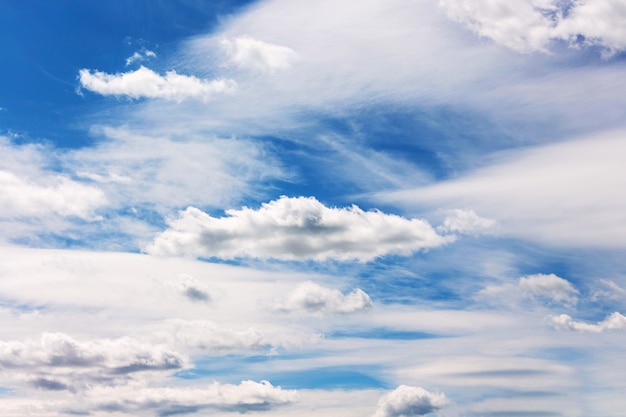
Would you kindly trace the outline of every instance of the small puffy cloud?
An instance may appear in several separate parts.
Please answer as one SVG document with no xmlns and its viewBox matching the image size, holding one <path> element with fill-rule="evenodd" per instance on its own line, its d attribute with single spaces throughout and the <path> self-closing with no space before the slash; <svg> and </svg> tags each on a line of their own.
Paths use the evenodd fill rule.
<svg viewBox="0 0 626 417">
<path fill-rule="evenodd" d="M 37 217 L 43 217 L 53 214 L 64 216 L 75 216 L 87 220 L 94 219 L 94 210 L 106 204 L 106 198 L 103 191 L 98 188 L 82 184 L 60 175 L 44 177 L 39 183 L 20 177 L 9 171 L 0 170 L 0 216 L 10 218 Z"/>
<path fill-rule="evenodd" d="M 445 233 L 460 233 L 464 234 L 478 233 L 485 229 L 492 227 L 496 222 L 493 220 L 480 217 L 472 210 L 453 209 L 455 210 L 450 210 L 442 225 L 437 228 L 438 231 Z"/>
<path fill-rule="evenodd" d="M 82 87 L 93 92 L 103 95 L 126 96 L 133 98 L 159 98 L 169 100 L 180 101 L 191 98 L 206 100 L 217 94 L 234 92 L 237 84 L 232 80 L 225 79 L 205 80 L 192 76 L 180 75 L 173 70 L 168 72 L 163 76 L 141 65 L 140 69 L 123 73 L 112 74 L 84 69 L 79 71 L 79 79 Z"/>
<path fill-rule="evenodd" d="M 138 51 L 133 53 L 133 55 L 126 59 L 126 66 L 128 66 L 136 62 L 140 62 L 145 60 L 149 58 L 156 58 L 156 53 L 150 50 L 144 49 L 140 51 Z"/>
<path fill-rule="evenodd" d="M 550 316 L 549 319 L 552 325 L 556 328 L 562 330 L 568 330 L 573 331 L 599 333 L 608 330 L 622 330 L 626 329 L 626 316 L 625 316 L 618 312 L 614 312 L 601 321 L 595 324 L 592 324 L 573 320 L 568 314 L 562 314 L 558 316 Z"/>
<path fill-rule="evenodd" d="M 293 62 L 298 58 L 298 54 L 290 48 L 265 42 L 245 36 L 242 36 L 231 39 L 225 38 L 220 41 L 221 46 L 228 56 L 229 63 L 239 68 L 246 69 L 251 69 L 261 71 L 271 71 L 287 69 L 291 67 Z"/>
<path fill-rule="evenodd" d="M 575 305 L 578 301 L 578 297 L 579 291 L 568 281 L 553 274 L 535 274 L 519 278 L 517 284 L 490 285 L 486 287 L 477 294 L 479 298 L 487 298 L 514 304 L 523 298 L 538 299 L 552 303 L 564 305 Z"/>
<path fill-rule="evenodd" d="M 270 258 L 284 260 L 327 259 L 368 261 L 387 254 L 408 255 L 416 251 L 439 246 L 452 241 L 454 237 L 439 236 L 426 220 L 410 219 L 377 211 L 365 212 L 355 205 L 350 208 L 328 208 L 312 197 L 282 198 L 264 204 L 257 210 L 245 207 L 240 210 L 226 210 L 228 217 L 217 218 L 191 207 L 180 213 L 179 218 L 170 223 L 170 228 L 157 236 L 147 248 L 148 253 L 167 256 L 182 255 L 231 259 L 239 257 Z"/>
<path fill-rule="evenodd" d="M 481 36 L 489 38 L 502 45 L 521 52 L 547 51 L 550 42 L 554 40 L 564 40 L 575 46 L 581 45 L 597 45 L 603 48 L 605 57 L 626 49 L 626 28 L 623 23 L 626 18 L 626 8 L 621 0 L 576 1 L 572 0 L 535 0 L 514 2 L 506 0 L 482 0 L 469 2 L 461 0 L 440 0 L 440 4 L 451 19 L 462 23 Z"/>
<path fill-rule="evenodd" d="M 293 390 L 285 390 L 266 381 L 257 382 L 248 380 L 242 381 L 239 385 L 214 383 L 205 387 L 195 388 L 157 388 L 129 386 L 107 387 L 97 387 L 85 393 L 85 400 L 91 409 L 114 411 L 129 413 L 143 411 L 149 409 L 154 410 L 161 416 L 198 411 L 204 409 L 213 409 L 245 413 L 249 411 L 266 410 L 295 402 L 298 398 L 297 392 Z"/>
<path fill-rule="evenodd" d="M 447 402 L 445 395 L 442 393 L 432 393 L 420 387 L 401 385 L 391 392 L 386 394 L 379 400 L 377 409 L 373 417 L 411 417 L 425 415 L 441 409 Z"/>
<path fill-rule="evenodd" d="M 286 299 L 275 302 L 271 309 L 282 312 L 303 311 L 314 313 L 346 314 L 366 310 L 371 308 L 373 304 L 368 294 L 358 288 L 349 293 L 344 295 L 339 290 L 325 287 L 308 281 L 299 285 Z"/>
<path fill-rule="evenodd" d="M 180 292 L 180 294 L 195 302 L 209 302 L 219 297 L 219 294 L 216 294 L 214 290 L 209 287 L 208 285 L 204 284 L 194 277 L 187 274 L 181 274 L 177 282 L 174 283 L 175 288 Z"/>
<path fill-rule="evenodd" d="M 537 274 L 519 278 L 519 288 L 531 295 L 531 296 L 544 298 L 556 303 L 572 304 L 576 304 L 578 300 L 578 290 L 574 288 L 570 282 L 553 274 Z"/>
</svg>

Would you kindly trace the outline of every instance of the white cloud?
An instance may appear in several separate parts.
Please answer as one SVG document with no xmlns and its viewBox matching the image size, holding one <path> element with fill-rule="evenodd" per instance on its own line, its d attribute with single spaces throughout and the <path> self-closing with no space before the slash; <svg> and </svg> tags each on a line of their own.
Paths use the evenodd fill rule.
<svg viewBox="0 0 626 417">
<path fill-rule="evenodd" d="M 142 51 L 137 51 L 133 53 L 133 55 L 127 58 L 126 61 L 126 66 L 128 66 L 136 62 L 140 62 L 145 60 L 149 58 L 156 58 L 156 53 L 150 50 L 144 49 L 140 50 Z"/>
<path fill-rule="evenodd" d="M 493 220 L 480 217 L 472 210 L 453 209 L 455 210 L 450 210 L 442 225 L 436 228 L 438 231 L 446 233 L 479 233 L 493 226 L 496 222 Z"/>
<path fill-rule="evenodd" d="M 357 288 L 348 294 L 344 295 L 339 290 L 325 287 L 310 281 L 301 284 L 283 300 L 278 300 L 273 304 L 272 309 L 283 312 L 304 311 L 315 313 L 340 313 L 338 314 L 352 313 L 369 309 L 374 306 L 368 294 Z"/>
<path fill-rule="evenodd" d="M 90 408 L 102 410 L 113 410 L 128 413 L 137 412 L 149 409 L 155 410 L 160 415 L 169 415 L 206 409 L 213 409 L 243 413 L 252 411 L 267 410 L 297 401 L 299 395 L 293 390 L 285 390 L 266 381 L 257 382 L 248 380 L 242 381 L 239 385 L 214 383 L 205 387 L 193 388 L 155 388 L 130 386 L 126 387 L 98 387 L 86 392 L 85 396 Z"/>
<path fill-rule="evenodd" d="M 230 259 L 239 257 L 272 258 L 285 260 L 328 259 L 369 261 L 377 257 L 389 254 L 407 255 L 422 249 L 432 248 L 451 242 L 455 238 L 439 236 L 425 220 L 405 218 L 376 211 L 365 212 L 356 206 L 349 208 L 328 208 L 314 198 L 299 197 L 295 198 L 281 197 L 280 199 L 265 203 L 257 211 L 246 207 L 239 210 L 226 210 L 228 217 L 215 218 L 195 208 L 191 207 L 180 213 L 180 217 L 170 223 L 170 228 L 156 237 L 152 244 L 147 247 L 147 252 L 156 255 L 184 255 L 200 257 L 216 257 Z"/>
<path fill-rule="evenodd" d="M 288 69 L 298 57 L 298 54 L 290 48 L 265 42 L 245 36 L 241 36 L 230 39 L 226 38 L 221 40 L 220 44 L 228 56 L 229 63 L 243 69 L 250 69 L 262 71 L 271 71 Z"/>
<path fill-rule="evenodd" d="M 549 50 L 549 43 L 554 40 L 567 40 L 573 45 L 585 44 L 600 45 L 611 55 L 626 48 L 626 30 L 623 23 L 626 18 L 626 8 L 621 0 L 595 0 L 591 1 L 557 0 L 536 0 L 512 2 L 505 0 L 485 0 L 469 2 L 460 0 L 440 0 L 440 4 L 445 10 L 450 18 L 464 24 L 481 36 L 489 38 L 500 44 L 522 52 L 545 51 Z"/>
<path fill-rule="evenodd" d="M 601 288 L 597 289 L 592 293 L 591 297 L 592 301 L 603 300 L 601 299 L 617 300 L 626 298 L 626 290 L 620 287 L 618 284 L 611 280 L 600 279 L 597 281 L 601 284 Z"/>
<path fill-rule="evenodd" d="M 614 312 L 601 321 L 595 324 L 586 323 L 581 321 L 576 321 L 566 314 L 562 314 L 558 316 L 550 316 L 549 320 L 555 328 L 563 330 L 568 330 L 582 332 L 598 333 L 609 330 L 622 330 L 626 329 L 626 316 L 625 316 L 618 312 Z"/>
<path fill-rule="evenodd" d="M 412 207 L 418 206 L 433 206 L 437 208 L 469 207 L 498 222 L 497 232 L 506 235 L 533 239 L 544 243 L 569 247 L 599 246 L 604 247 L 626 247 L 626 197 L 619 191 L 626 188 L 626 176 L 620 174 L 626 154 L 626 131 L 617 132 L 598 134 L 584 139 L 530 148 L 493 155 L 494 163 L 459 178 L 416 189 L 394 192 L 379 196 L 385 200 Z"/>
<path fill-rule="evenodd" d="M 12 218 L 44 217 L 55 214 L 62 216 L 74 216 L 88 220 L 95 219 L 95 211 L 107 203 L 104 192 L 98 188 L 79 183 L 61 175 L 48 174 L 47 178 L 39 178 L 40 183 L 25 178 L 21 178 L 12 172 L 0 170 L 0 217 Z"/>
<path fill-rule="evenodd" d="M 191 98 L 207 100 L 216 94 L 231 93 L 236 89 L 236 83 L 232 80 L 225 79 L 211 80 L 204 80 L 196 77 L 177 74 L 174 70 L 166 72 L 164 77 L 141 65 L 137 70 L 124 73 L 112 74 L 84 69 L 79 71 L 79 79 L 82 87 L 102 95 L 127 96 L 133 98 L 159 98 L 181 102 L 186 99 Z"/>
<path fill-rule="evenodd" d="M 377 409 L 373 417 L 408 417 L 426 415 L 436 411 L 443 407 L 447 401 L 444 393 L 433 393 L 428 391 L 423 388 L 404 385 L 400 385 L 393 391 L 384 395 L 379 401 Z"/>
<path fill-rule="evenodd" d="M 580 292 L 573 287 L 571 283 L 564 279 L 559 277 L 554 274 L 536 274 L 527 276 L 519 279 L 519 288 L 529 293 L 533 296 L 538 296 L 549 300 L 556 303 L 576 304 L 578 300 L 577 294 Z"/>
<path fill-rule="evenodd" d="M 487 297 L 499 302 L 512 303 L 516 303 L 521 298 L 539 299 L 551 303 L 559 304 L 570 306 L 577 304 L 579 291 L 568 281 L 553 274 L 536 274 L 523 277 L 519 279 L 517 284 L 490 285 L 486 287 L 478 293 L 478 298 Z"/>
</svg>

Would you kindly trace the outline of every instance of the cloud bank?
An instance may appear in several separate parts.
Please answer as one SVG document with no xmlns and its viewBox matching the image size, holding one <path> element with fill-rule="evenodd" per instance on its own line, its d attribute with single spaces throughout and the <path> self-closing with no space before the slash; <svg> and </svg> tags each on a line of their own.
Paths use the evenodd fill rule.
<svg viewBox="0 0 626 417">
<path fill-rule="evenodd" d="M 441 236 L 424 220 L 405 218 L 376 211 L 365 212 L 355 205 L 350 208 L 328 208 L 314 198 L 298 197 L 294 198 L 283 197 L 265 204 L 257 210 L 249 208 L 226 210 L 227 217 L 217 218 L 191 207 L 180 213 L 179 218 L 170 223 L 170 228 L 156 237 L 146 250 L 151 254 L 165 256 L 185 255 L 199 257 L 215 257 L 227 259 L 246 257 L 287 260 L 302 260 L 311 259 L 322 261 L 327 259 L 369 261 L 388 254 L 408 255 L 419 250 L 437 247 L 454 240 L 454 237 Z"/>
</svg>

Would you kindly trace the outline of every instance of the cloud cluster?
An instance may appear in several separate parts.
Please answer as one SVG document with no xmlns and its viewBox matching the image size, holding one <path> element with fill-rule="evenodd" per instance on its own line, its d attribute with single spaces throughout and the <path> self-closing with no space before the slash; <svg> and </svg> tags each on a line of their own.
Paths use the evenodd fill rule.
<svg viewBox="0 0 626 417">
<path fill-rule="evenodd" d="M 357 288 L 348 294 L 342 294 L 339 290 L 326 287 L 317 284 L 311 281 L 308 281 L 301 284 L 283 300 L 279 300 L 274 303 L 272 307 L 273 310 L 284 312 L 303 311 L 314 313 L 346 314 L 366 310 L 372 308 L 373 304 L 368 294 L 362 290 Z"/>
<path fill-rule="evenodd" d="M 547 51 L 551 41 L 558 40 L 568 41 L 572 46 L 585 45 L 598 45 L 605 49 L 607 57 L 626 48 L 626 30 L 623 23 L 626 18 L 626 9 L 620 0 L 596 0 L 592 1 L 558 0 L 536 0 L 512 2 L 505 0 L 483 0 L 470 2 L 459 0 L 441 0 L 440 4 L 446 11 L 450 18 L 464 24 L 481 36 L 490 38 L 498 43 L 521 52 Z"/>
<path fill-rule="evenodd" d="M 442 224 L 436 229 L 439 231 L 445 233 L 461 233 L 466 234 L 479 233 L 495 225 L 496 221 L 478 216 L 473 210 L 455 209 L 449 211 L 447 216 Z"/>
<path fill-rule="evenodd" d="M 409 417 L 425 415 L 434 412 L 446 405 L 447 400 L 443 393 L 433 393 L 428 391 L 421 387 L 417 387 L 404 385 L 400 385 L 396 389 L 389 393 L 384 395 L 379 401 L 377 409 L 372 417 Z"/>
<path fill-rule="evenodd" d="M 79 70 L 79 80 L 82 87 L 93 92 L 103 95 L 126 96 L 133 98 L 159 98 L 168 100 L 181 101 L 191 98 L 207 100 L 216 94 L 231 93 L 236 89 L 236 83 L 232 80 L 225 79 L 211 80 L 205 80 L 192 76 L 181 75 L 172 70 L 162 76 L 141 65 L 137 70 L 124 73 L 112 74 L 84 69 Z"/>
<path fill-rule="evenodd" d="M 422 249 L 432 248 L 453 241 L 453 237 L 440 236 L 425 220 L 409 219 L 376 211 L 365 212 L 356 206 L 349 208 L 337 208 L 327 207 L 312 197 L 282 198 L 264 204 L 257 210 L 245 207 L 240 210 L 226 210 L 228 217 L 217 218 L 191 207 L 180 213 L 180 217 L 169 224 L 170 228 L 159 235 L 147 249 L 148 253 L 167 256 L 178 255 L 231 259 L 239 257 L 270 258 L 285 260 L 299 260 L 312 259 L 322 261 L 327 259 L 368 261 L 389 254 L 407 255 Z"/>
<path fill-rule="evenodd" d="M 592 324 L 574 320 L 568 314 L 562 314 L 558 316 L 550 316 L 550 321 L 555 328 L 563 330 L 568 330 L 582 332 L 600 333 L 607 330 L 622 330 L 626 329 L 626 316 L 625 316 L 618 312 L 614 312 L 601 321 L 595 324 Z"/>
</svg>

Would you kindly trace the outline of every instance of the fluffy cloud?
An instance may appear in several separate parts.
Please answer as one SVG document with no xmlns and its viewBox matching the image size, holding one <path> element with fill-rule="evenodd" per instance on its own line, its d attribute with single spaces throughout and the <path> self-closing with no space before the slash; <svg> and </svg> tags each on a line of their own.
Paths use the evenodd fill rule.
<svg viewBox="0 0 626 417">
<path fill-rule="evenodd" d="M 553 326 L 558 329 L 585 332 L 599 333 L 608 330 L 621 330 L 626 329 L 626 316 L 625 316 L 618 312 L 614 312 L 601 321 L 595 324 L 592 324 L 573 320 L 568 314 L 562 314 L 558 316 L 551 316 L 549 319 Z"/>
<path fill-rule="evenodd" d="M 286 260 L 328 259 L 368 261 L 387 254 L 407 255 L 418 250 L 440 246 L 455 239 L 438 235 L 425 220 L 409 219 L 376 211 L 365 212 L 356 206 L 349 208 L 328 208 L 314 198 L 294 198 L 282 197 L 277 200 L 265 203 L 257 210 L 246 208 L 226 211 L 229 217 L 215 218 L 195 208 L 191 207 L 180 213 L 180 217 L 171 223 L 169 229 L 157 236 L 153 243 L 147 248 L 147 252 L 156 255 L 188 255 L 200 257 L 216 257 L 228 259 L 240 257 L 271 258 Z"/>
<path fill-rule="evenodd" d="M 290 390 L 285 390 L 266 381 L 257 382 L 248 380 L 242 382 L 238 385 L 214 383 L 205 387 L 195 388 L 154 388 L 129 386 L 123 387 L 97 387 L 85 393 L 85 399 L 91 409 L 114 411 L 129 413 L 152 409 L 162 416 L 199 411 L 203 409 L 214 409 L 244 413 L 250 411 L 266 410 L 297 401 L 298 395 L 296 391 Z"/>
<path fill-rule="evenodd" d="M 495 224 L 495 221 L 478 216 L 473 210 L 454 209 L 449 211 L 447 216 L 441 226 L 437 227 L 438 231 L 446 233 L 477 233 L 489 228 Z"/>
<path fill-rule="evenodd" d="M 377 409 L 373 417 L 409 417 L 425 415 L 433 412 L 443 407 L 446 403 L 446 396 L 442 393 L 433 393 L 428 391 L 423 388 L 403 385 L 400 385 L 393 391 L 384 395 L 379 401 Z"/>
<path fill-rule="evenodd" d="M 132 56 L 128 57 L 126 60 L 126 66 L 128 66 L 136 62 L 140 62 L 145 60 L 149 58 L 156 58 L 156 53 L 150 50 L 144 49 L 140 51 L 134 52 Z"/>
<path fill-rule="evenodd" d="M 95 218 L 94 211 L 107 203 L 104 192 L 96 187 L 90 186 L 71 180 L 64 176 L 58 175 L 52 175 L 39 179 L 40 183 L 18 176 L 12 172 L 0 170 L 0 200 L 2 204 L 0 208 L 0 216 L 11 218 L 45 217 L 53 214 L 64 216 L 74 216 L 88 220 Z"/>
<path fill-rule="evenodd" d="M 241 36 L 230 39 L 226 38 L 222 39 L 220 43 L 227 55 L 229 63 L 243 69 L 252 69 L 262 71 L 272 71 L 286 69 L 292 66 L 293 61 L 298 58 L 298 54 L 290 48 L 265 42 L 245 36 Z"/>
<path fill-rule="evenodd" d="M 464 24 L 481 36 L 490 38 L 498 43 L 521 52 L 546 51 L 551 40 L 568 40 L 572 45 L 587 44 L 598 45 L 604 48 L 609 55 L 626 48 L 626 30 L 623 23 L 626 18 L 626 8 L 621 0 L 596 0 L 592 1 L 556 0 L 535 0 L 514 2 L 503 0 L 485 0 L 469 2 L 460 0 L 441 0 L 440 4 L 446 11 L 449 17 Z"/>
<path fill-rule="evenodd" d="M 580 292 L 573 287 L 571 283 L 564 279 L 559 277 L 554 274 L 536 274 L 527 276 L 519 279 L 519 288 L 533 296 L 544 298 L 556 303 L 576 304 L 578 300 L 577 294 Z"/>
<path fill-rule="evenodd" d="M 488 286 L 479 292 L 479 297 L 487 297 L 509 302 L 515 302 L 519 297 L 535 299 L 536 298 L 552 303 L 567 305 L 575 305 L 578 301 L 578 297 L 579 291 L 568 281 L 553 274 L 536 274 L 523 277 L 519 279 L 517 284 L 512 284 L 494 285 Z"/>
<path fill-rule="evenodd" d="M 192 98 L 207 100 L 216 94 L 233 92 L 237 84 L 232 80 L 223 79 L 215 80 L 204 80 L 191 76 L 177 74 L 174 70 L 166 72 L 164 77 L 143 66 L 137 70 L 124 73 L 112 74 L 84 69 L 80 70 L 79 77 L 81 86 L 86 89 L 102 95 L 127 96 L 133 98 L 160 98 L 179 102 L 185 99 Z"/>
<path fill-rule="evenodd" d="M 342 294 L 339 290 L 325 287 L 317 284 L 311 281 L 308 281 L 299 285 L 286 299 L 275 302 L 272 308 L 277 311 L 290 312 L 299 310 L 314 313 L 352 313 L 372 308 L 373 304 L 368 294 L 358 288 L 346 295 Z"/>
</svg>

